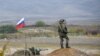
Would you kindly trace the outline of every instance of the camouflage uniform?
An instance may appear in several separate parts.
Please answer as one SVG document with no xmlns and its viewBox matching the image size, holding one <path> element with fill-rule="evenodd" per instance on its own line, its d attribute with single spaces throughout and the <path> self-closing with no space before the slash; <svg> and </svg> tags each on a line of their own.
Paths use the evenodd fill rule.
<svg viewBox="0 0 100 56">
<path fill-rule="evenodd" d="M 58 31 L 60 39 L 60 42 L 61 48 L 64 48 L 63 43 L 64 39 L 66 39 L 66 48 L 69 48 L 68 43 L 69 39 L 67 35 L 68 31 L 67 33 L 67 28 L 65 22 L 64 24 L 64 20 L 60 20 L 59 22 Z"/>
</svg>

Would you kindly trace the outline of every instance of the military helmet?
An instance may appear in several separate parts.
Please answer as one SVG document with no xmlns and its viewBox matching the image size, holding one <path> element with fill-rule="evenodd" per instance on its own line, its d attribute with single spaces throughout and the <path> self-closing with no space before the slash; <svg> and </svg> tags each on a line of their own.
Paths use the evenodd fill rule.
<svg viewBox="0 0 100 56">
<path fill-rule="evenodd" d="M 63 23 L 65 20 L 64 19 L 60 19 L 59 22 L 59 23 Z"/>
</svg>

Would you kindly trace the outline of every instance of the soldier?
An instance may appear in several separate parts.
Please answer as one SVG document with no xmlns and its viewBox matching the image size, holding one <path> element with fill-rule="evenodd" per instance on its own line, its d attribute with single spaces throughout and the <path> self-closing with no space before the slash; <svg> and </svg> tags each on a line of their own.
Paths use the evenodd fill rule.
<svg viewBox="0 0 100 56">
<path fill-rule="evenodd" d="M 67 35 L 68 32 L 67 29 L 65 22 L 64 18 L 63 20 L 62 18 L 59 22 L 58 29 L 59 36 L 60 38 L 60 42 L 61 48 L 64 48 L 63 43 L 65 38 L 66 42 L 66 48 L 70 48 L 68 44 L 69 39 Z"/>
</svg>

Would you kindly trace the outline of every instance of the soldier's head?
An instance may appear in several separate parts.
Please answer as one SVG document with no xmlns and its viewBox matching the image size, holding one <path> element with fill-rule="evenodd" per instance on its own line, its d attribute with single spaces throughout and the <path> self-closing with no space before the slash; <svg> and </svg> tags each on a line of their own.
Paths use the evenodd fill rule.
<svg viewBox="0 0 100 56">
<path fill-rule="evenodd" d="M 65 22 L 65 20 L 64 19 L 60 19 L 59 22 L 61 24 Z"/>
</svg>

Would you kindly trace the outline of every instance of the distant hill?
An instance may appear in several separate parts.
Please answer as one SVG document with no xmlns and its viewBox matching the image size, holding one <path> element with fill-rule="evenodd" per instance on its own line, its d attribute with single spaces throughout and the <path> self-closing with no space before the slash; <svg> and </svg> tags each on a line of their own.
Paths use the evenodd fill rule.
<svg viewBox="0 0 100 56">
<path fill-rule="evenodd" d="M 51 25 L 49 24 L 53 24 L 56 23 L 59 19 L 60 18 L 55 18 L 41 17 L 26 17 L 25 19 L 26 25 L 34 25 L 35 23 L 36 22 L 40 20 L 44 21 L 45 23 Z M 87 19 L 83 20 L 79 19 L 81 20 L 72 20 L 68 19 L 68 21 L 66 18 L 67 24 L 78 25 L 100 25 L 100 20 L 98 19 L 88 19 L 86 20 Z M 21 19 L 19 18 L 15 17 L 17 18 L 12 17 L 10 20 L 9 18 L 6 20 L 2 20 L 4 19 L 0 20 L 0 25 L 5 24 L 11 24 L 16 25 L 16 23 Z"/>
</svg>

